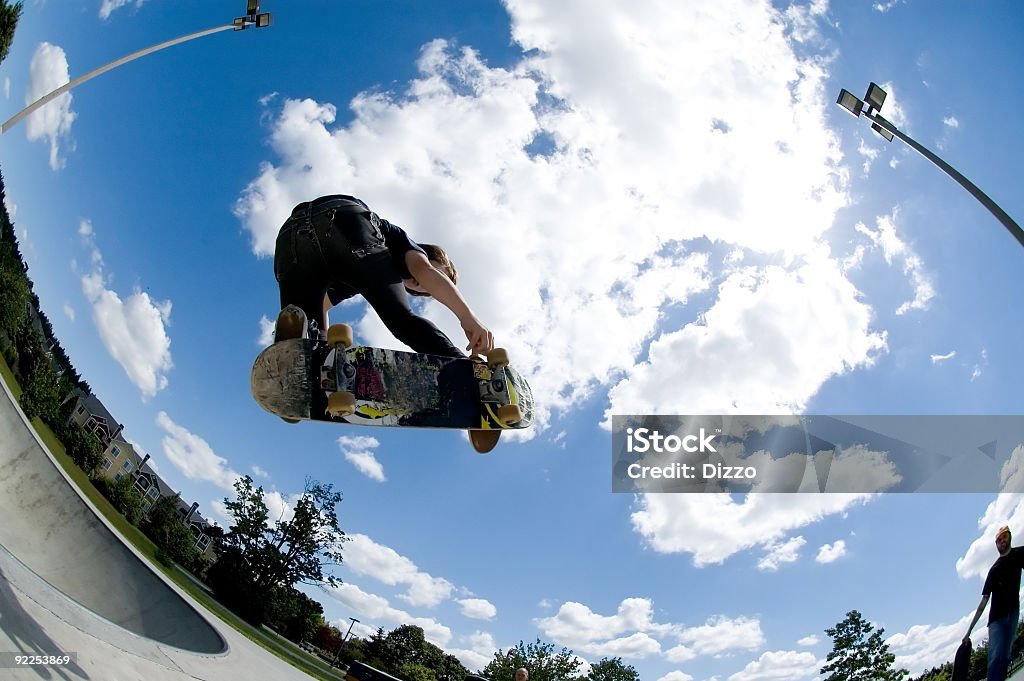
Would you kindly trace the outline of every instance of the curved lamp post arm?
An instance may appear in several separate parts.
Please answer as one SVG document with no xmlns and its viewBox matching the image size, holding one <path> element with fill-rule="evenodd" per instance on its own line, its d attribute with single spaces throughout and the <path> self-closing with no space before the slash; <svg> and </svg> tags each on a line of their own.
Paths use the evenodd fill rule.
<svg viewBox="0 0 1024 681">
<path fill-rule="evenodd" d="M 35 101 L 6 122 L 0 126 L 0 134 L 6 133 L 13 126 L 22 119 L 62 94 L 82 83 L 116 67 L 138 58 L 165 48 L 190 40 L 226 30 L 238 29 L 235 23 L 196 32 L 143 49 L 102 66 L 54 90 Z"/>
<path fill-rule="evenodd" d="M 999 206 L 979 188 L 954 168 L 928 149 L 897 129 L 892 123 L 876 113 L 866 112 L 865 115 L 873 122 L 884 128 L 914 149 L 954 179 L 990 211 L 1006 228 L 1019 243 L 1024 247 L 1024 230 Z"/>
</svg>

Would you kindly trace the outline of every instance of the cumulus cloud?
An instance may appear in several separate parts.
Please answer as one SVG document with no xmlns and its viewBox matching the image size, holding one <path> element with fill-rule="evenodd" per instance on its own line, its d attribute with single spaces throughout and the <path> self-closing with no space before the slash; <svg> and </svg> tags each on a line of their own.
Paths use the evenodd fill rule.
<svg viewBox="0 0 1024 681">
<path fill-rule="evenodd" d="M 466 617 L 473 619 L 491 620 L 496 616 L 497 610 L 493 604 L 485 599 L 473 598 L 465 598 L 456 601 L 460 608 L 460 612 Z"/>
<path fill-rule="evenodd" d="M 799 555 L 799 550 L 806 544 L 806 540 L 802 537 L 797 536 L 790 539 L 784 542 L 777 542 L 769 544 L 766 548 L 766 554 L 758 563 L 758 568 L 765 571 L 777 571 L 782 564 L 797 562 Z"/>
<path fill-rule="evenodd" d="M 25 122 L 27 138 L 32 141 L 43 140 L 49 143 L 50 149 L 49 161 L 51 169 L 58 170 L 64 167 L 66 162 L 61 153 L 62 144 L 69 143 L 72 124 L 78 115 L 71 110 L 72 98 L 71 93 L 66 91 L 26 117 Z M 65 52 L 61 47 L 44 42 L 37 47 L 30 64 L 29 84 L 25 100 L 26 106 L 34 102 L 70 81 L 68 64 Z"/>
<path fill-rule="evenodd" d="M 100 7 L 99 14 L 100 19 L 105 21 L 109 19 L 113 12 L 121 8 L 132 4 L 133 0 L 103 0 Z M 145 0 L 135 0 L 134 4 L 137 9 L 144 4 Z"/>
<path fill-rule="evenodd" d="M 931 278 L 927 272 L 923 261 L 913 248 L 899 236 L 899 209 L 895 207 L 889 215 L 877 217 L 875 230 L 861 224 L 857 224 L 857 231 L 869 238 L 873 247 L 880 250 L 887 263 L 900 262 L 914 293 L 911 299 L 899 305 L 896 310 L 896 315 L 902 315 L 913 310 L 925 310 L 936 294 Z"/>
<path fill-rule="evenodd" d="M 828 516 L 843 513 L 855 505 L 864 503 L 871 497 L 861 494 L 808 494 L 794 495 L 750 494 L 740 501 L 727 494 L 646 494 L 638 497 L 638 508 L 631 516 L 634 528 L 653 549 L 661 553 L 689 553 L 693 555 L 693 564 L 698 567 L 721 563 L 737 552 L 757 547 L 769 547 L 791 531 L 819 521 Z"/>
<path fill-rule="evenodd" d="M 770 651 L 762 654 L 758 659 L 747 664 L 744 669 L 728 677 L 728 681 L 769 681 L 796 680 L 806 678 L 817 678 L 821 664 L 813 654 L 806 652 L 784 651 Z"/>
<path fill-rule="evenodd" d="M 565 602 L 554 615 L 534 620 L 539 629 L 555 642 L 586 654 L 601 657 L 620 657 L 630 659 L 641 659 L 658 655 L 673 663 L 687 662 L 701 656 L 710 656 L 732 651 L 756 649 L 765 642 L 758 620 L 744 617 L 734 618 L 716 616 L 708 619 L 704 624 L 690 627 L 680 624 L 655 622 L 653 618 L 653 602 L 644 598 L 629 598 L 622 601 L 614 615 L 601 615 L 585 605 L 577 602 Z"/>
<path fill-rule="evenodd" d="M 338 438 L 337 443 L 346 460 L 353 464 L 358 471 L 377 482 L 382 482 L 386 480 L 382 465 L 376 458 L 373 451 L 380 443 L 375 438 L 366 436 L 342 436 Z"/>
<path fill-rule="evenodd" d="M 176 423 L 164 412 L 159 411 L 156 420 L 157 426 L 166 433 L 161 442 L 164 454 L 178 470 L 190 480 L 210 482 L 228 492 L 232 492 L 234 482 L 242 476 L 230 468 L 226 459 L 216 454 L 211 446 L 205 440 Z"/>
<path fill-rule="evenodd" d="M 388 622 L 396 626 L 408 624 L 421 627 L 424 631 L 425 640 L 445 649 L 452 639 L 451 629 L 432 618 L 416 617 L 405 611 L 392 607 L 385 598 L 365 592 L 359 587 L 351 583 L 344 583 L 334 587 L 324 587 L 327 594 L 363 620 L 375 622 L 382 626 Z M 346 551 L 346 561 L 349 555 Z"/>
<path fill-rule="evenodd" d="M 109 288 L 110 279 L 105 273 L 102 255 L 96 244 L 91 221 L 81 219 L 78 232 L 89 251 L 91 271 L 81 276 L 82 289 L 92 309 L 92 318 L 102 341 L 109 354 L 121 365 L 130 380 L 140 391 L 144 400 L 148 400 L 168 385 L 167 375 L 173 365 L 170 349 L 171 342 L 167 333 L 172 307 L 171 300 L 156 300 L 136 286 L 126 298 Z"/>
<path fill-rule="evenodd" d="M 366 535 L 356 534 L 350 536 L 345 548 L 345 564 L 358 574 L 368 576 L 388 585 L 408 585 L 408 592 L 398 597 L 415 606 L 432 607 L 449 598 L 454 590 L 454 585 L 446 579 L 434 577 L 420 570 L 413 561 L 390 548 L 376 542 Z"/>
<path fill-rule="evenodd" d="M 258 256 L 270 255 L 277 230 L 293 204 L 320 193 L 353 192 L 419 240 L 443 243 L 459 266 L 465 294 L 529 377 L 544 409 L 540 422 L 603 386 L 612 386 L 610 411 L 655 406 L 677 413 L 730 408 L 738 398 L 751 410 L 799 408 L 830 378 L 870 364 L 885 345 L 884 335 L 871 327 L 871 310 L 834 260 L 825 238 L 838 209 L 847 203 L 838 141 L 825 125 L 825 62 L 795 55 L 782 17 L 768 5 L 746 5 L 743 12 L 711 3 L 646 5 L 626 10 L 616 3 L 536 3 L 525 0 L 507 3 L 514 38 L 524 56 L 503 69 L 487 65 L 477 52 L 438 40 L 423 46 L 417 77 L 400 90 L 359 94 L 349 103 L 271 97 L 270 158 L 234 206 Z M 396 345 L 371 311 L 364 314 L 358 332 L 370 345 Z M 462 336 L 455 318 L 430 301 L 422 311 L 452 337 Z M 516 234 L 516 248 L 495 254 L 485 244 L 507 233 Z M 815 3 L 800 20 L 820 20 L 826 3 Z M 500 304 L 510 289 L 517 292 L 516 308 Z M 707 371 L 723 369 L 729 374 L 705 381 Z M 678 69 L 671 65 L 700 62 L 701 69 Z M 722 248 L 745 258 L 722 260 Z"/>
<path fill-rule="evenodd" d="M 846 554 L 846 543 L 842 540 L 838 540 L 831 544 L 826 544 L 821 547 L 815 559 L 817 562 L 825 564 L 834 562 Z"/>
</svg>

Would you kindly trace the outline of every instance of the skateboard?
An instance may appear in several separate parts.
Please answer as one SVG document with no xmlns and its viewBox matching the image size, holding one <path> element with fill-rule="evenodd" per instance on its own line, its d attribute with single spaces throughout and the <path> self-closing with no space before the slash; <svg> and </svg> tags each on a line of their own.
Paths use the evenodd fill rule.
<svg viewBox="0 0 1024 681">
<path fill-rule="evenodd" d="M 951 679 L 951 681 L 968 681 L 968 676 L 972 652 L 972 647 L 969 641 L 960 644 L 955 655 Z"/>
<path fill-rule="evenodd" d="M 485 358 L 457 358 L 353 345 L 352 329 L 339 323 L 328 328 L 327 340 L 302 338 L 280 341 L 263 350 L 252 365 L 251 390 L 256 402 L 266 410 L 290 422 L 305 420 L 344 423 L 354 425 L 459 429 L 468 430 L 473 448 L 484 454 L 494 448 L 503 430 L 525 428 L 532 425 L 534 407 L 531 389 L 525 379 L 508 364 L 507 352 L 497 348 Z"/>
</svg>

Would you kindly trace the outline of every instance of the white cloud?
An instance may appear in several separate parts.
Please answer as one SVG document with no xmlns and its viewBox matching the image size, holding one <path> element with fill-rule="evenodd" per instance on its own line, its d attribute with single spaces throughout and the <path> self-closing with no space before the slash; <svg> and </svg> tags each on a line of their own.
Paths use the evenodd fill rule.
<svg viewBox="0 0 1024 681">
<path fill-rule="evenodd" d="M 71 111 L 72 97 L 71 92 L 65 92 L 26 117 L 25 121 L 27 138 L 33 141 L 43 139 L 50 144 L 50 156 L 49 161 L 51 169 L 56 170 L 63 168 L 66 162 L 61 153 L 61 145 L 69 140 L 72 125 L 78 114 Z M 70 81 L 68 64 L 64 49 L 43 41 L 37 48 L 30 63 L 30 80 L 25 102 L 27 106 Z"/>
<path fill-rule="evenodd" d="M 675 670 L 659 678 L 658 681 L 694 681 L 694 677 L 681 671 Z"/>
<path fill-rule="evenodd" d="M 888 12 L 898 5 L 902 4 L 907 0 L 886 0 L 888 1 L 874 3 L 872 7 L 876 12 L 884 13 Z"/>
<path fill-rule="evenodd" d="M 901 239 L 899 233 L 899 209 L 895 207 L 890 215 L 877 217 L 875 230 L 871 229 L 862 224 L 857 225 L 856 230 L 869 238 L 873 246 L 880 249 L 887 263 L 892 264 L 897 261 L 902 263 L 903 271 L 908 277 L 913 290 L 913 298 L 899 305 L 896 311 L 896 315 L 902 315 L 912 310 L 926 310 L 936 293 L 931 278 L 927 273 L 923 262 L 911 246 Z"/>
<path fill-rule="evenodd" d="M 952 624 L 934 625 L 916 625 L 909 628 L 907 632 L 894 634 L 885 640 L 891 651 L 896 657 L 895 666 L 907 669 L 913 677 L 919 675 L 932 668 L 943 665 L 951 661 L 952 653 L 956 650 L 966 631 L 975 611 L 973 607 L 970 612 Z M 987 632 L 982 619 L 982 626 L 976 626 L 972 635 L 973 643 L 977 645 L 987 638 Z"/>
<path fill-rule="evenodd" d="M 485 599 L 471 598 L 457 600 L 456 602 L 460 607 L 460 611 L 464 616 L 472 619 L 491 620 L 496 616 L 497 610 L 493 604 Z"/>
<path fill-rule="evenodd" d="M 76 317 L 76 312 L 73 306 L 68 302 L 63 303 L 63 311 L 66 317 L 73 322 L 75 321 Z"/>
<path fill-rule="evenodd" d="M 762 654 L 758 659 L 747 664 L 743 670 L 728 677 L 728 681 L 755 681 L 794 680 L 805 678 L 817 678 L 820 664 L 814 655 L 808 652 L 782 651 L 770 651 Z"/>
<path fill-rule="evenodd" d="M 259 336 L 257 338 L 256 343 L 259 347 L 264 348 L 272 344 L 274 339 L 275 321 L 271 320 L 264 315 L 261 318 L 259 322 L 260 330 Z"/>
<path fill-rule="evenodd" d="M 948 127 L 954 128 L 959 128 L 959 123 L 958 119 L 954 116 L 950 116 L 943 119 L 943 124 Z"/>
<path fill-rule="evenodd" d="M 132 0 L 103 0 L 99 12 L 99 17 L 104 21 L 108 20 L 113 12 L 122 7 L 132 4 Z M 144 4 L 145 0 L 135 0 L 135 7 L 138 8 Z"/>
<path fill-rule="evenodd" d="M 362 436 L 342 436 L 338 438 L 337 443 L 346 460 L 353 464 L 358 471 L 377 482 L 382 482 L 386 480 L 382 465 L 376 458 L 372 450 L 380 445 L 379 441 L 372 437 Z"/>
<path fill-rule="evenodd" d="M 494 653 L 499 647 L 491 634 L 478 631 L 461 639 L 456 647 L 447 647 L 446 652 L 457 657 L 467 669 L 474 670 L 482 669 L 493 659 Z M 469 647 L 458 647 L 458 645 L 464 645 Z"/>
<path fill-rule="evenodd" d="M 799 408 L 830 378 L 867 365 L 884 346 L 884 335 L 870 327 L 871 310 L 840 271 L 824 241 L 837 211 L 847 200 L 837 140 L 825 124 L 827 64 L 794 55 L 781 15 L 766 4 L 726 7 L 713 3 L 663 3 L 624 8 L 618 3 L 541 3 L 519 0 L 508 3 L 514 39 L 526 55 L 505 69 L 488 67 L 476 53 L 437 40 L 423 47 L 417 78 L 401 91 L 358 95 L 350 104 L 275 98 L 270 144 L 276 159 L 266 162 L 235 205 L 257 255 L 268 255 L 291 205 L 321 193 L 351 191 L 420 240 L 445 244 L 460 269 L 463 293 L 530 378 L 543 406 L 542 427 L 552 410 L 567 409 L 599 388 L 617 382 L 610 409 L 655 404 L 676 414 L 730 407 L 737 394 L 751 410 Z M 357 330 L 369 345 L 395 345 L 371 312 Z M 423 312 L 454 338 L 462 337 L 456 320 L 433 302 Z M 492 253 L 485 244 L 504 233 L 516 233 L 515 256 Z M 719 248 L 749 256 L 746 267 L 719 260 Z M 802 19 L 822 20 L 827 5 L 816 2 Z M 509 289 L 519 292 L 515 309 L 500 304 Z M 702 381 L 712 369 L 727 369 L 728 375 Z M 675 65 L 700 61 L 702 69 L 678 69 Z M 668 388 L 682 384 L 696 387 L 686 392 Z"/>
<path fill-rule="evenodd" d="M 819 643 L 819 639 L 817 635 L 809 635 L 798 640 L 797 644 L 801 646 L 808 647 L 814 646 Z"/>
<path fill-rule="evenodd" d="M 167 334 L 172 306 L 170 301 L 155 300 L 137 286 L 125 300 L 109 287 L 108 277 L 104 274 L 102 255 L 95 244 L 95 235 L 89 220 L 81 220 L 79 233 L 90 252 L 91 272 L 80 277 L 83 291 L 92 308 L 92 318 L 102 341 L 109 354 L 121 365 L 130 380 L 141 392 L 144 400 L 151 398 L 168 385 L 167 375 L 173 365 L 170 349 L 171 341 Z"/>
<path fill-rule="evenodd" d="M 832 544 L 826 544 L 821 547 L 815 559 L 817 562 L 825 564 L 834 562 L 846 554 L 846 544 L 844 540 L 838 540 Z"/>
<path fill-rule="evenodd" d="M 931 362 L 934 364 L 938 364 L 947 360 L 954 358 L 956 355 L 956 351 L 951 351 L 943 355 L 939 355 L 935 354 L 930 355 Z"/>
<path fill-rule="evenodd" d="M 739 501 L 727 494 L 648 494 L 638 496 L 638 509 L 632 515 L 633 528 L 659 553 L 692 553 L 694 565 L 698 567 L 721 563 L 736 553 L 758 547 L 768 547 L 791 531 L 819 521 L 828 516 L 846 512 L 852 506 L 866 502 L 871 497 L 860 494 L 806 494 L 796 495 L 752 494 Z"/>
<path fill-rule="evenodd" d="M 358 574 L 369 576 L 387 585 L 408 585 L 408 592 L 398 597 L 415 606 L 433 607 L 449 598 L 454 590 L 454 585 L 446 579 L 434 577 L 420 570 L 413 561 L 399 554 L 389 547 L 377 543 L 366 535 L 356 534 L 350 536 L 345 546 L 345 564 Z"/>
<path fill-rule="evenodd" d="M 618 657 L 638 659 L 658 655 L 673 663 L 687 662 L 703 655 L 716 655 L 735 650 L 752 650 L 764 644 L 764 638 L 758 620 L 743 617 L 733 618 L 718 616 L 710 618 L 702 625 L 689 627 L 679 624 L 664 624 L 653 621 L 653 602 L 644 598 L 629 598 L 622 601 L 614 615 L 600 615 L 587 606 L 577 602 L 565 602 L 553 616 L 534 620 L 537 627 L 551 640 L 585 654 L 600 657 Z"/>
<path fill-rule="evenodd" d="M 452 638 L 451 630 L 432 618 L 415 617 L 405 611 L 391 607 L 386 598 L 365 592 L 359 587 L 351 583 L 344 583 L 334 587 L 324 587 L 328 595 L 332 597 L 351 611 L 360 619 L 374 622 L 381 626 L 389 622 L 397 626 L 407 624 L 422 627 L 426 640 L 445 649 Z"/>
<path fill-rule="evenodd" d="M 799 550 L 806 544 L 806 540 L 802 537 L 797 536 L 780 543 L 774 542 L 766 546 L 766 554 L 758 563 L 758 568 L 767 571 L 777 571 L 780 566 L 787 563 L 792 563 L 797 561 L 799 557 Z"/>
<path fill-rule="evenodd" d="M 233 483 L 242 476 L 227 466 L 227 460 L 216 454 L 211 446 L 203 439 L 177 424 L 165 412 L 161 411 L 157 414 L 156 423 L 166 434 L 161 441 L 164 454 L 179 471 L 191 480 L 210 482 L 228 492 L 234 492 Z"/>
</svg>

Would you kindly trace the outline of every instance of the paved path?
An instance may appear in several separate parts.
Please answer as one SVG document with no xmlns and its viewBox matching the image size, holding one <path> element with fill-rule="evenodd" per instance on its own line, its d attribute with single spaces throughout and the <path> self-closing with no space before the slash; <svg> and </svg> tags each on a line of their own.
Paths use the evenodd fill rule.
<svg viewBox="0 0 1024 681">
<path fill-rule="evenodd" d="M 149 566 L 148 562 L 122 539 L 68 479 L 25 420 L 5 384 L 0 380 L 0 549 L 0 678 L 15 681 L 63 680 L 122 681 L 245 680 L 308 681 L 308 677 L 246 639 Z M 74 652 L 76 659 L 65 666 L 13 667 L 14 655 L 57 655 Z"/>
</svg>

